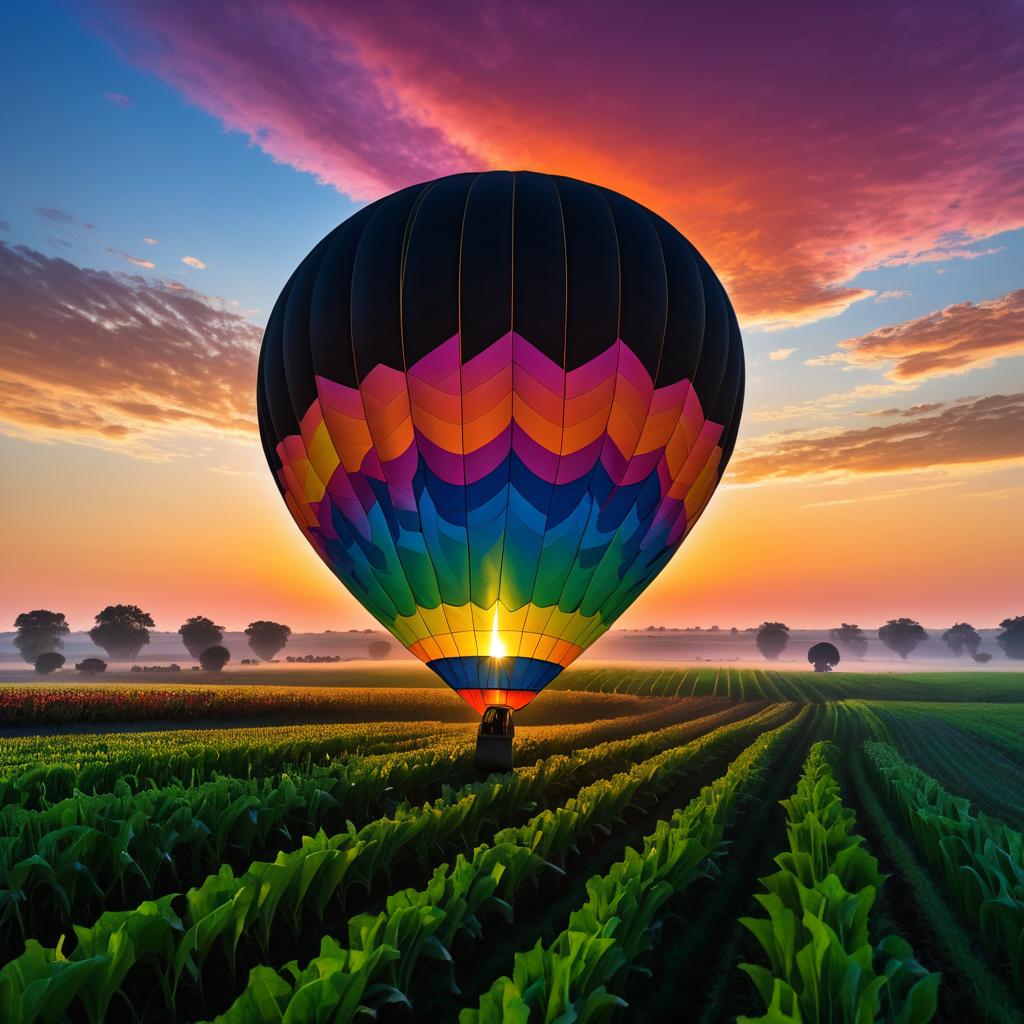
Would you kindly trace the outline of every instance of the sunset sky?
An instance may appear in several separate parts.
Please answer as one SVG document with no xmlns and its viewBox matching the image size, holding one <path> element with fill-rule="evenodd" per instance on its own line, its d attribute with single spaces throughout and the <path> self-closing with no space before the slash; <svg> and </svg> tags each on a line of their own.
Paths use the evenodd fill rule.
<svg viewBox="0 0 1024 1024">
<path fill-rule="evenodd" d="M 301 0 L 266 4 L 36 3 L 3 5 L 4 158 L 0 166 L 0 460 L 3 470 L 1 630 L 28 608 L 62 610 L 77 630 L 108 602 L 140 603 L 164 629 L 203 612 L 231 629 L 267 617 L 304 629 L 365 627 L 371 620 L 319 560 L 292 523 L 267 469 L 255 429 L 255 358 L 269 310 L 292 269 L 323 235 L 368 201 L 411 183 L 464 169 L 521 168 L 571 175 L 619 190 L 663 214 L 695 244 L 722 278 L 739 315 L 747 356 L 747 403 L 734 458 L 708 511 L 673 562 L 618 625 L 752 625 L 768 617 L 811 628 L 909 615 L 935 627 L 966 619 L 980 628 L 1024 611 L 1024 9 L 1016 2 L 830 5 L 537 3 L 341 4 Z"/>
</svg>

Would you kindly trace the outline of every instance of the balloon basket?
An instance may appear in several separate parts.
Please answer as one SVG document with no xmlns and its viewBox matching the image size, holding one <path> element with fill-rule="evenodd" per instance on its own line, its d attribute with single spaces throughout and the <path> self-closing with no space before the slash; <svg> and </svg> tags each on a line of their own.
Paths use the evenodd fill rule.
<svg viewBox="0 0 1024 1024">
<path fill-rule="evenodd" d="M 492 706 L 485 710 L 478 729 L 475 756 L 476 771 L 482 775 L 509 772 L 513 769 L 512 747 L 514 732 L 511 709 L 504 706 Z"/>
<path fill-rule="evenodd" d="M 494 773 L 510 772 L 513 767 L 512 744 L 512 737 L 504 736 L 485 736 L 477 736 L 475 759 L 475 767 L 478 773 L 485 776 Z"/>
</svg>

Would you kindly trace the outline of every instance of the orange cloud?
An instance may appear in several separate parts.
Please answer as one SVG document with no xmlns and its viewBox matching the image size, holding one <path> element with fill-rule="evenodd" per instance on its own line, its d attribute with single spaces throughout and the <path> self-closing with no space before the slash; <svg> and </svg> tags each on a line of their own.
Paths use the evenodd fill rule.
<svg viewBox="0 0 1024 1024">
<path fill-rule="evenodd" d="M 80 268 L 64 260 L 0 243 L 0 428 L 15 433 L 108 442 L 114 440 L 145 447 L 147 438 L 156 427 L 247 434 L 255 429 L 253 403 L 257 351 L 262 331 L 243 317 L 198 292 L 125 275 Z"/>
<path fill-rule="evenodd" d="M 976 303 L 963 302 L 915 319 L 880 328 L 861 336 L 839 342 L 839 352 L 807 361 L 807 365 L 843 364 L 854 367 L 887 367 L 886 376 L 893 380 L 913 380 L 965 373 L 975 368 L 991 366 L 997 359 L 1024 355 L 1024 288 L 993 300 Z"/>
<path fill-rule="evenodd" d="M 766 436 L 749 442 L 735 454 L 725 479 L 733 483 L 754 483 L 767 480 L 884 474 L 941 467 L 996 463 L 1024 458 L 1024 393 L 966 399 L 941 405 L 937 411 L 935 403 L 897 412 L 898 422 L 858 429 L 822 430 Z"/>
</svg>

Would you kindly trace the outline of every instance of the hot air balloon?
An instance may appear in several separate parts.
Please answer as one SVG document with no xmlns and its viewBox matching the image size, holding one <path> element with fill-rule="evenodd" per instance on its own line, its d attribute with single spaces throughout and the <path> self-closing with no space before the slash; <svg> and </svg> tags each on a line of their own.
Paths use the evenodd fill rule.
<svg viewBox="0 0 1024 1024">
<path fill-rule="evenodd" d="M 617 192 L 562 176 L 501 171 L 457 174 L 403 189 L 362 209 L 325 237 L 300 264 L 276 301 L 262 344 L 257 389 L 259 427 L 267 459 L 290 512 L 323 561 L 376 619 L 480 713 L 493 706 L 513 711 L 524 706 L 610 627 L 665 566 L 707 505 L 733 450 L 742 405 L 744 365 L 740 330 L 722 284 L 690 243 L 663 218 Z"/>
</svg>

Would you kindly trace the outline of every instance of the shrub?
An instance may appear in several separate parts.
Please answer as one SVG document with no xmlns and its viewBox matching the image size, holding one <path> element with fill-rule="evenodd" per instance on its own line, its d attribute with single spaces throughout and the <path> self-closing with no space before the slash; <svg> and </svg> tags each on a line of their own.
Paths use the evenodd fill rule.
<svg viewBox="0 0 1024 1024">
<path fill-rule="evenodd" d="M 385 640 L 374 640 L 368 644 L 368 653 L 370 658 L 376 660 L 381 660 L 387 657 L 391 648 L 391 644 Z"/>
<path fill-rule="evenodd" d="M 62 654 L 55 652 L 46 652 L 39 655 L 35 662 L 35 671 L 40 674 L 44 675 L 49 674 L 61 668 L 65 663 L 65 658 Z"/>
<path fill-rule="evenodd" d="M 230 659 L 230 652 L 224 647 L 220 645 L 215 645 L 203 650 L 199 656 L 200 666 L 207 671 L 221 671 Z"/>
<path fill-rule="evenodd" d="M 98 674 L 106 671 L 107 663 L 101 659 L 97 658 L 87 658 L 75 665 L 76 671 L 85 674 Z"/>
</svg>

